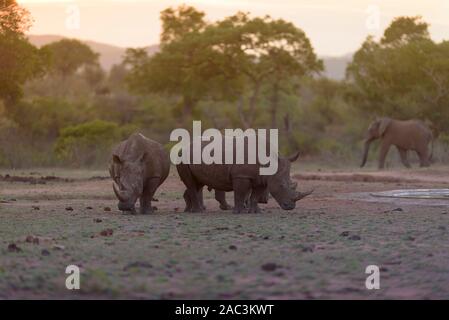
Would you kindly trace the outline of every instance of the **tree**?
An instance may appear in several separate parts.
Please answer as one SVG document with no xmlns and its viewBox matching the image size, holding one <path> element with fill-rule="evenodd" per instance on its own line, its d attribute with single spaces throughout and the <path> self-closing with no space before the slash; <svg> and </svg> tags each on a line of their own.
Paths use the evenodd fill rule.
<svg viewBox="0 0 449 320">
<path fill-rule="evenodd" d="M 13 36 L 11 37 L 23 36 L 25 31 L 27 31 L 31 25 L 31 18 L 28 11 L 22 7 L 19 6 L 15 0 L 2 0 L 0 3 L 0 35 L 3 36 Z"/>
<path fill-rule="evenodd" d="M 171 43 L 181 39 L 187 34 L 192 33 L 200 33 L 206 26 L 204 19 L 205 14 L 191 6 L 181 5 L 176 9 L 172 8 L 168 8 L 162 11 L 160 15 L 160 18 L 162 22 L 162 31 L 160 39 L 162 45 Z"/>
<path fill-rule="evenodd" d="M 25 31 L 29 28 L 31 19 L 28 12 L 17 4 L 15 0 L 1 0 L 0 4 L 0 97 L 4 101 L 6 109 L 10 109 L 22 95 L 22 85 L 29 79 L 39 74 L 42 70 L 42 59 L 38 49 L 29 43 L 24 34 Z"/>
<path fill-rule="evenodd" d="M 65 78 L 75 73 L 83 66 L 91 66 L 97 64 L 99 55 L 93 51 L 89 46 L 75 39 L 64 39 L 48 44 L 42 47 L 42 49 L 49 57 L 49 69 Z"/>
<path fill-rule="evenodd" d="M 256 109 L 263 86 L 268 86 L 273 93 L 271 101 L 272 127 L 276 126 L 279 95 L 282 89 L 288 88 L 282 83 L 292 77 L 300 77 L 322 69 L 322 63 L 317 59 L 309 40 L 303 31 L 291 24 L 282 20 L 274 20 L 268 16 L 261 18 L 250 18 L 248 14 L 240 13 L 213 24 L 209 24 L 204 21 L 204 14 L 191 7 L 182 6 L 175 10 L 170 8 L 161 13 L 163 29 L 161 36 L 161 51 L 150 58 L 144 49 L 129 49 L 125 61 L 131 68 L 128 78 L 128 82 L 131 88 L 140 93 L 164 93 L 181 97 L 183 120 L 189 118 L 198 102 L 207 98 L 219 98 L 229 101 L 237 101 L 241 122 L 244 127 L 251 127 L 256 117 Z M 248 109 L 244 108 L 246 98 L 248 98 Z"/>
<path fill-rule="evenodd" d="M 181 97 L 182 110 L 181 114 L 184 121 L 191 116 L 193 108 L 208 91 L 208 77 L 210 72 L 207 68 L 208 55 L 211 51 L 204 39 L 201 32 L 206 23 L 203 21 L 204 13 L 198 11 L 192 7 L 182 6 L 176 9 L 171 8 L 164 10 L 161 14 L 163 29 L 161 36 L 161 51 L 150 58 L 145 49 L 128 49 L 124 61 L 130 69 L 127 79 L 131 89 L 140 93 L 164 93 Z"/>
<path fill-rule="evenodd" d="M 417 16 L 415 17 L 401 17 L 395 18 L 387 29 L 385 30 L 384 35 L 381 40 L 381 44 L 391 44 L 397 42 L 407 42 L 411 41 L 415 39 L 424 38 L 429 38 L 429 34 L 428 29 L 429 25 L 425 22 L 421 21 L 421 17 Z"/>
<path fill-rule="evenodd" d="M 228 87 L 228 91 L 234 92 L 231 97 L 239 96 L 239 111 L 244 127 L 250 127 L 254 124 L 256 109 L 263 85 L 268 86 L 271 92 L 270 99 L 271 127 L 277 127 L 277 114 L 279 106 L 279 96 L 281 91 L 289 88 L 289 81 L 294 77 L 301 77 L 322 70 L 322 62 L 317 59 L 309 40 L 303 31 L 292 24 L 281 19 L 275 20 L 269 16 L 252 18 L 246 13 L 239 12 L 235 15 L 227 18 L 208 28 L 212 42 L 211 47 L 223 57 L 216 60 L 216 64 L 220 64 L 219 70 L 221 74 L 225 75 L 226 79 L 223 83 Z M 243 100 L 245 92 L 249 92 L 248 112 L 243 112 Z"/>
<path fill-rule="evenodd" d="M 449 79 L 447 75 L 449 71 L 449 42 L 435 43 L 428 35 L 428 25 L 417 18 L 402 17 L 394 20 L 384 33 L 384 37 L 377 43 L 373 37 L 368 37 L 359 50 L 355 54 L 352 62 L 347 68 L 347 78 L 354 83 L 353 96 L 358 106 L 369 113 L 377 115 L 383 115 L 405 119 L 414 118 L 427 119 L 432 122 L 436 131 L 449 131 Z"/>
</svg>

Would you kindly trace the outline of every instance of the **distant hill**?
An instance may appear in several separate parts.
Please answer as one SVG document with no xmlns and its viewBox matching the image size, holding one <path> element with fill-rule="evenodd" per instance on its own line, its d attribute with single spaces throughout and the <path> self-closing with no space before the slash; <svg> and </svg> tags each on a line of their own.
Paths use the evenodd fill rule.
<svg viewBox="0 0 449 320">
<path fill-rule="evenodd" d="M 100 54 L 100 64 L 104 69 L 109 70 L 114 64 L 118 64 L 122 61 L 126 48 L 116 46 L 98 42 L 88 40 L 82 41 L 86 44 L 91 47 L 92 50 Z M 63 36 L 53 35 L 29 35 L 28 37 L 30 42 L 34 45 L 40 47 L 49 43 L 53 42 L 58 41 L 64 38 Z M 150 55 L 158 51 L 159 48 L 158 45 L 154 45 L 147 47 L 147 49 Z"/>
<path fill-rule="evenodd" d="M 347 65 L 352 61 L 353 54 L 347 54 L 343 56 L 337 57 L 324 56 L 320 57 L 323 61 L 325 70 L 322 74 L 328 77 L 335 80 L 341 80 L 345 78 L 345 73 Z"/>
<path fill-rule="evenodd" d="M 122 47 L 112 45 L 93 41 L 85 40 L 84 43 L 90 46 L 92 50 L 100 54 L 100 63 L 104 69 L 109 70 L 113 65 L 121 62 L 126 49 Z M 325 56 L 319 57 L 323 60 L 325 68 L 324 75 L 332 79 L 339 80 L 344 79 L 346 66 L 352 59 L 352 54 L 348 54 L 343 56 L 337 57 Z M 31 43 L 39 47 L 55 41 L 58 41 L 64 38 L 63 36 L 53 35 L 29 35 L 28 37 Z M 159 45 L 152 45 L 147 47 L 148 53 L 153 54 L 159 50 Z"/>
</svg>

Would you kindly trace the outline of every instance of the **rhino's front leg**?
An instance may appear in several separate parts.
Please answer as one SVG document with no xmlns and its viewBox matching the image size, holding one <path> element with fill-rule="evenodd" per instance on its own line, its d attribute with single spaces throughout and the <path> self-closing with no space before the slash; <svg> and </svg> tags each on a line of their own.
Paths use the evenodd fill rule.
<svg viewBox="0 0 449 320">
<path fill-rule="evenodd" d="M 266 188 L 264 187 L 260 187 L 256 188 L 253 188 L 249 201 L 249 213 L 260 213 L 261 211 L 260 207 L 258 205 L 262 197 L 265 192 Z"/>
<path fill-rule="evenodd" d="M 160 182 L 160 178 L 156 177 L 154 178 L 149 178 L 145 186 L 141 197 L 140 198 L 140 213 L 142 214 L 146 214 L 154 212 L 151 202 L 158 186 Z"/>
<path fill-rule="evenodd" d="M 230 210 L 233 208 L 227 203 L 226 199 L 226 195 L 225 191 L 215 190 L 215 198 L 219 203 L 220 204 L 219 206 L 221 210 Z"/>
<path fill-rule="evenodd" d="M 183 197 L 185 201 L 186 205 L 184 212 L 191 212 L 192 208 L 192 200 L 189 194 L 188 190 L 185 190 Z"/>
<path fill-rule="evenodd" d="M 233 179 L 234 201 L 234 208 L 233 212 L 236 213 L 240 213 L 247 212 L 247 209 L 245 209 L 245 200 L 251 188 L 251 183 L 249 179 L 243 178 L 236 178 L 234 179 Z"/>
</svg>

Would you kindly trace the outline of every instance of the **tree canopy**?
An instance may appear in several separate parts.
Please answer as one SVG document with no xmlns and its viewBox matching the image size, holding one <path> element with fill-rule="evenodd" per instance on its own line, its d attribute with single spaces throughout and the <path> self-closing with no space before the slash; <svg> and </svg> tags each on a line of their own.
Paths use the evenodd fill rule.
<svg viewBox="0 0 449 320">
<path fill-rule="evenodd" d="M 430 120 L 437 131 L 449 131 L 449 68 L 449 41 L 438 43 L 429 38 L 428 25 L 418 17 L 401 17 L 394 20 L 389 27 L 385 30 L 383 38 L 378 42 L 372 37 L 368 37 L 361 47 L 354 56 L 352 63 L 348 66 L 347 73 L 348 79 L 354 82 L 356 102 L 359 107 L 372 114 L 390 116 L 403 119 L 416 118 Z"/>
<path fill-rule="evenodd" d="M 61 75 L 62 77 L 66 77 L 74 73 L 84 66 L 94 65 L 98 63 L 98 54 L 92 51 L 92 49 L 87 45 L 78 40 L 72 39 L 62 39 L 62 40 L 50 43 L 42 47 L 42 51 L 48 55 L 49 59 L 49 69 Z"/>
<path fill-rule="evenodd" d="M 249 14 L 240 13 L 215 23 L 207 23 L 204 19 L 204 13 L 190 7 L 182 6 L 176 9 L 169 8 L 161 13 L 161 17 L 163 29 L 161 37 L 161 51 L 150 58 L 144 49 L 128 49 L 125 61 L 131 68 L 128 78 L 131 89 L 141 92 L 164 93 L 181 96 L 182 113 L 185 117 L 190 117 L 195 106 L 201 99 L 219 97 L 226 100 L 238 100 L 240 118 L 243 126 L 250 126 L 254 123 L 256 107 L 263 85 L 271 85 L 277 93 L 282 81 L 290 77 L 299 77 L 322 69 L 322 63 L 317 59 L 309 40 L 303 31 L 292 24 L 280 19 L 276 20 L 268 16 L 261 18 L 252 18 Z M 244 111 L 243 102 L 248 95 L 248 110 Z M 273 122 L 275 122 L 276 102 L 273 98 Z"/>
<path fill-rule="evenodd" d="M 28 12 L 17 4 L 15 0 L 5 0 L 0 2 L 0 95 L 0 99 L 4 100 L 6 107 L 9 108 L 22 96 L 22 85 L 29 79 L 35 76 L 41 71 L 41 57 L 38 49 L 29 43 L 24 33 L 29 28 L 31 20 Z"/>
</svg>

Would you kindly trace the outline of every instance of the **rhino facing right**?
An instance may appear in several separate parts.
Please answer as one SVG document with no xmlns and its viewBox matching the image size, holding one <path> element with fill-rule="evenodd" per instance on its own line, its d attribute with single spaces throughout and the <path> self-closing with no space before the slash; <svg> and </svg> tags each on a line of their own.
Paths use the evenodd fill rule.
<svg viewBox="0 0 449 320">
<path fill-rule="evenodd" d="M 312 193 L 312 191 L 302 193 L 295 190 L 295 186 L 290 177 L 291 162 L 294 162 L 299 156 L 299 152 L 290 158 L 277 157 L 278 165 L 278 169 L 276 173 L 272 175 L 260 175 L 261 164 L 187 164 L 181 163 L 176 166 L 180 177 L 187 189 L 184 195 L 186 202 L 186 210 L 192 212 L 202 212 L 204 208 L 201 195 L 201 191 L 204 186 L 225 192 L 234 191 L 234 213 L 241 213 L 245 212 L 254 213 L 260 212 L 258 205 L 259 201 L 267 189 L 283 210 L 293 210 L 296 206 L 296 202 Z M 245 207 L 245 200 L 250 193 L 249 209 Z"/>
</svg>

